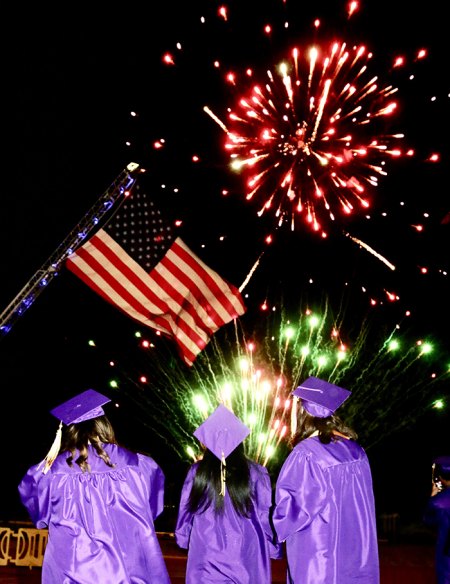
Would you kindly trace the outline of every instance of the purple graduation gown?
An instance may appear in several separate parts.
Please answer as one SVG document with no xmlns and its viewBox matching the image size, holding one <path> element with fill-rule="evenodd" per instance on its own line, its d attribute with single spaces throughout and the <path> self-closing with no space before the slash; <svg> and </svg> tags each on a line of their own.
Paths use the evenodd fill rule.
<svg viewBox="0 0 450 584">
<path fill-rule="evenodd" d="M 285 461 L 280 471 L 275 490 L 275 506 L 273 520 L 279 542 L 286 542 L 288 569 L 287 580 L 288 584 L 379 584 L 379 564 L 375 509 L 371 471 L 365 451 L 353 440 L 341 439 L 326 445 L 320 442 L 318 437 L 311 437 L 297 444 Z"/>
<path fill-rule="evenodd" d="M 269 516 L 272 500 L 272 491 L 270 479 L 267 469 L 255 463 L 251 465 L 250 475 L 253 488 L 253 510 L 247 519 L 236 512 L 227 492 L 225 495 L 223 514 L 215 514 L 213 506 L 208 507 L 205 511 L 193 514 L 188 511 L 187 505 L 198 463 L 195 463 L 189 470 L 182 489 L 179 510 L 175 532 L 176 543 L 182 548 L 188 549 L 186 576 L 186 584 L 232 583 L 237 584 L 271 584 L 271 557 L 280 557 L 282 547 L 274 544 L 274 533 L 270 525 Z"/>
<path fill-rule="evenodd" d="M 48 528 L 48 541 L 45 551 L 42 572 L 42 584 L 166 584 L 170 581 L 154 526 L 154 519 L 163 511 L 164 485 L 164 476 L 161 469 L 152 458 L 141 454 L 136 454 L 116 445 L 108 444 L 103 447 L 116 467 L 111 469 L 89 446 L 89 460 L 91 472 L 82 472 L 76 463 L 71 468 L 66 464 L 67 453 L 60 454 L 46 475 L 42 473 L 42 464 L 31 466 L 18 487 L 21 500 L 37 528 Z"/>
<path fill-rule="evenodd" d="M 425 510 L 424 520 L 427 524 L 435 527 L 437 531 L 436 550 L 435 560 L 436 568 L 437 584 L 450 584 L 450 487 L 449 487 L 429 499 L 427 506 Z"/>
</svg>

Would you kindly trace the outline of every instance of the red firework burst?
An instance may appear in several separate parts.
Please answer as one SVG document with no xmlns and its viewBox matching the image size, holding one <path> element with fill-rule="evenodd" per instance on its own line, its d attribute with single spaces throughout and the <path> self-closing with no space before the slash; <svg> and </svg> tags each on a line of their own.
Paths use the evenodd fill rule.
<svg viewBox="0 0 450 584">
<path fill-rule="evenodd" d="M 378 186 L 378 176 L 386 174 L 385 162 L 388 158 L 401 156 L 401 150 L 396 146 L 403 134 L 384 134 L 385 117 L 395 112 L 397 105 L 392 96 L 398 89 L 392 86 L 380 86 L 377 77 L 371 74 L 368 64 L 372 56 L 363 46 L 348 48 L 345 43 L 334 43 L 329 50 L 321 50 L 315 47 L 302 54 L 295 47 L 287 59 L 273 71 L 267 71 L 267 82 L 253 86 L 248 94 L 239 99 L 234 109 L 229 111 L 227 124 L 221 124 L 227 134 L 225 147 L 231 158 L 232 169 L 243 172 L 246 179 L 246 200 L 261 200 L 260 214 L 273 211 L 280 225 L 287 220 L 293 229 L 302 220 L 316 232 L 326 235 L 324 224 L 340 215 L 350 215 L 356 211 L 369 209 L 371 188 Z"/>
</svg>

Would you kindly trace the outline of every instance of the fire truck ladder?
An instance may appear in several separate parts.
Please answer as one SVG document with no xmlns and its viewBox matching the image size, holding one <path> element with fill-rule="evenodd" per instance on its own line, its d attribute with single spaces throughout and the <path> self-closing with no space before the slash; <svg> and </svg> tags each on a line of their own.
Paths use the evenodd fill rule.
<svg viewBox="0 0 450 584">
<path fill-rule="evenodd" d="M 65 261 L 83 242 L 98 225 L 102 217 L 111 210 L 111 208 L 124 200 L 123 195 L 133 186 L 136 181 L 135 173 L 140 165 L 134 163 L 129 163 L 81 221 L 70 233 L 43 265 L 36 272 L 28 282 L 0 315 L 0 337 L 5 336 L 11 329 L 13 325 L 33 303 L 40 294 L 59 273 Z"/>
</svg>

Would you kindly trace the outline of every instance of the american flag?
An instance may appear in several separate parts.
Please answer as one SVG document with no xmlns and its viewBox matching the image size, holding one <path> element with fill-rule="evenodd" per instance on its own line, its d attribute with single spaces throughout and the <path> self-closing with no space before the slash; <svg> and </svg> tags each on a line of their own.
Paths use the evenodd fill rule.
<svg viewBox="0 0 450 584">
<path fill-rule="evenodd" d="M 172 229 L 150 199 L 137 187 L 119 208 L 115 215 L 85 243 L 67 258 L 66 266 L 92 289 L 132 318 L 176 341 L 180 354 L 187 365 L 191 366 L 197 356 L 205 347 L 214 333 L 222 326 L 243 314 L 246 309 L 238 289 L 224 280 L 197 257 L 180 238 L 175 236 Z"/>
</svg>

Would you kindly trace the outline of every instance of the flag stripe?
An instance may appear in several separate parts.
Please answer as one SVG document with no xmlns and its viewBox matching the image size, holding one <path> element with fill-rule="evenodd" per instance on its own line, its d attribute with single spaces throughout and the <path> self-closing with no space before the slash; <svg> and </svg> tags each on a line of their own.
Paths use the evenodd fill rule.
<svg viewBox="0 0 450 584">
<path fill-rule="evenodd" d="M 218 327 L 208 327 L 210 320 L 207 312 L 197 301 L 195 296 L 190 297 L 188 288 L 183 289 L 181 295 L 177 290 L 180 286 L 179 282 L 168 273 L 168 277 L 163 281 L 155 278 L 155 270 L 148 274 L 127 254 L 122 249 L 105 231 L 100 231 L 97 237 L 93 238 L 93 243 L 111 264 L 107 268 L 106 274 L 111 270 L 117 282 L 126 282 L 134 284 L 135 288 L 130 291 L 134 294 L 142 292 L 141 301 L 144 305 L 144 315 L 149 311 L 154 312 L 157 306 L 161 314 L 165 315 L 170 314 L 172 318 L 170 319 L 172 332 L 176 332 L 178 327 L 189 335 L 196 344 L 204 348 L 207 335 L 203 333 L 204 328 L 209 333 L 214 332 Z M 159 265 L 166 261 L 165 255 Z M 195 337 L 196 330 L 202 333 Z M 119 269 L 118 274 L 115 268 Z"/>
<path fill-rule="evenodd" d="M 184 243 L 181 239 L 177 238 L 165 257 L 173 261 L 172 271 L 177 277 L 179 281 L 185 283 L 188 289 L 195 287 L 195 297 L 203 299 L 209 308 L 208 314 L 219 327 L 240 315 L 244 313 L 244 305 L 236 288 L 226 282 L 198 258 Z M 177 267 L 179 271 L 175 272 Z"/>
<path fill-rule="evenodd" d="M 91 269 L 92 257 L 87 255 L 88 262 L 83 258 L 79 257 L 73 258 L 67 263 L 67 267 L 83 281 L 101 296 L 108 301 L 136 320 L 147 326 L 160 331 L 168 336 L 172 336 L 172 332 L 175 328 L 177 332 L 177 340 L 186 363 L 192 364 L 196 356 L 203 346 L 200 344 L 200 349 L 197 344 L 191 342 L 191 337 L 183 333 L 181 327 L 176 327 L 170 314 L 151 319 L 146 316 L 147 311 L 136 310 L 134 306 L 128 304 L 122 295 L 118 294 L 114 286 L 116 282 L 111 286 L 103 279 L 99 273 Z M 207 338 L 203 345 L 207 343 Z"/>
<path fill-rule="evenodd" d="M 216 302 L 215 298 L 210 299 L 202 293 L 197 282 L 198 280 L 193 273 L 194 278 L 190 277 L 189 272 L 193 272 L 189 264 L 181 261 L 177 256 L 174 249 L 176 246 L 176 241 L 165 256 L 153 270 L 152 275 L 156 283 L 162 288 L 170 293 L 170 297 L 184 310 L 192 314 L 195 319 L 202 323 L 202 328 L 206 328 L 210 334 L 214 333 L 218 328 L 231 319 L 237 316 L 237 311 L 233 311 L 232 315 L 225 313 L 221 317 L 216 309 L 221 310 L 222 306 Z"/>
<path fill-rule="evenodd" d="M 95 235 L 83 248 L 79 249 L 76 255 L 71 256 L 67 262 L 67 267 L 90 286 L 94 287 L 97 293 L 110 302 L 117 305 L 122 299 L 128 313 L 137 319 L 145 321 L 145 315 L 147 311 L 145 305 L 146 299 L 144 295 L 139 293 L 139 288 L 131 284 L 131 280 L 127 281 L 128 287 L 123 286 L 120 279 L 121 273 L 105 254 L 101 255 L 98 248 L 99 241 Z M 158 313 L 164 315 L 163 311 L 154 306 L 152 315 L 154 324 L 161 324 L 161 330 L 168 333 L 169 331 L 158 317 Z M 117 266 L 121 262 L 116 256 Z"/>
<path fill-rule="evenodd" d="M 88 286 L 93 281 L 96 285 L 96 290 L 107 300 L 116 305 L 130 316 L 151 327 L 149 316 L 155 317 L 156 328 L 171 335 L 175 333 L 184 350 L 189 351 L 189 359 L 206 346 L 209 339 L 207 334 L 194 323 L 189 313 L 181 313 L 183 318 L 177 317 L 177 313 L 171 311 L 167 304 L 158 298 L 158 292 L 162 297 L 166 293 L 153 285 L 152 279 L 129 255 L 124 253 L 120 246 L 105 232 L 101 230 L 68 260 L 68 266 L 71 270 L 74 263 L 78 268 L 77 275 L 83 279 Z M 121 284 L 126 281 L 126 287 Z"/>
<path fill-rule="evenodd" d="M 173 243 L 171 248 L 155 268 L 148 274 L 102 229 L 67 260 L 67 267 L 102 297 L 117 306 L 131 317 L 176 339 L 185 362 L 192 364 L 196 356 L 209 342 L 209 336 L 221 326 L 244 312 L 245 308 L 237 292 L 236 305 L 226 300 L 226 294 L 236 294 L 235 289 L 222 280 L 196 257 L 179 238 Z M 203 294 L 204 287 L 200 288 L 202 277 L 217 295 Z"/>
</svg>

